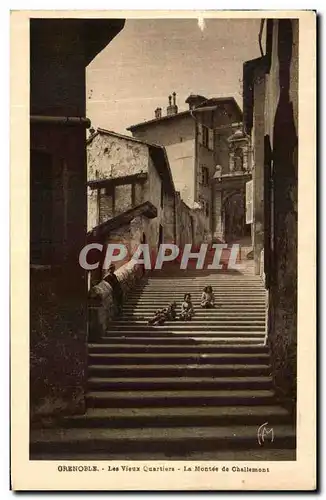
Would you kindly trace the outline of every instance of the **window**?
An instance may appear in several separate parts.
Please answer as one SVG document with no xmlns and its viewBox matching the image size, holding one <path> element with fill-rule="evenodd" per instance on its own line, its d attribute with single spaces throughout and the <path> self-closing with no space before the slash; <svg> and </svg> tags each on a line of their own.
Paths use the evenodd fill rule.
<svg viewBox="0 0 326 500">
<path fill-rule="evenodd" d="M 98 201 L 98 205 L 99 223 L 104 222 L 114 216 L 115 202 L 114 189 L 112 185 L 107 187 L 103 187 L 99 189 Z"/>
<path fill-rule="evenodd" d="M 198 139 L 200 144 L 201 144 L 208 149 L 212 151 L 214 150 L 214 130 L 207 127 L 203 125 L 199 124 L 198 129 Z"/>
<path fill-rule="evenodd" d="M 212 129 L 208 129 L 208 149 L 212 151 L 214 150 L 214 130 Z"/>
<path fill-rule="evenodd" d="M 209 135 L 208 128 L 205 126 L 203 126 L 202 134 L 203 142 L 203 147 L 204 145 L 207 149 L 208 148 L 209 140 Z"/>
<path fill-rule="evenodd" d="M 209 182 L 209 171 L 207 167 L 206 166 L 202 166 L 201 169 L 201 184 L 204 186 L 208 186 Z"/>
<path fill-rule="evenodd" d="M 205 202 L 205 213 L 208 218 L 209 216 L 209 203 L 207 202 Z"/>
</svg>

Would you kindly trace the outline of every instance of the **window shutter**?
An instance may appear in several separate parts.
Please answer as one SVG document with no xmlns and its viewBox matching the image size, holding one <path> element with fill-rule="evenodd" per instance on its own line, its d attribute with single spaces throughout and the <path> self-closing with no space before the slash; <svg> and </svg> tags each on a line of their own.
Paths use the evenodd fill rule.
<svg viewBox="0 0 326 500">
<path fill-rule="evenodd" d="M 246 224 L 252 224 L 253 222 L 253 182 L 252 180 L 246 183 Z"/>
<path fill-rule="evenodd" d="M 198 140 L 199 144 L 203 144 L 203 128 L 202 124 L 198 124 Z"/>
<path fill-rule="evenodd" d="M 213 151 L 214 149 L 214 130 L 212 129 L 208 129 L 208 149 Z"/>
</svg>

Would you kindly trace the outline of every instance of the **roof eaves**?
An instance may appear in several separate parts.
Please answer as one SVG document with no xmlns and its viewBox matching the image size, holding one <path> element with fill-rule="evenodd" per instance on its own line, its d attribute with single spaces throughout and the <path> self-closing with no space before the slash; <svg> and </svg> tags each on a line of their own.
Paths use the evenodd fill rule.
<svg viewBox="0 0 326 500">
<path fill-rule="evenodd" d="M 167 120 L 175 118 L 178 118 L 182 116 L 190 115 L 190 110 L 186 110 L 175 114 L 162 116 L 161 118 L 156 118 L 136 124 L 130 126 L 126 129 L 129 131 L 136 130 L 134 129 L 138 128 L 156 123 L 160 123 Z"/>
</svg>

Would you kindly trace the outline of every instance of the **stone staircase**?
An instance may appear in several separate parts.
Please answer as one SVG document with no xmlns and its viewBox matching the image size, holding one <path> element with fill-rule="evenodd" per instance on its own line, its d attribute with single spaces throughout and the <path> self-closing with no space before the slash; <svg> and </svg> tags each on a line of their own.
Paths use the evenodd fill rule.
<svg viewBox="0 0 326 500">
<path fill-rule="evenodd" d="M 242 272 L 237 271 L 181 270 L 173 266 L 161 271 L 154 272 L 133 291 L 124 307 L 123 318 L 112 323 L 106 337 L 89 346 L 87 409 L 86 415 L 64 418 L 56 428 L 33 430 L 31 436 L 31 457 L 35 459 L 59 458 L 74 459 L 113 459 L 246 460 L 295 460 L 295 430 L 289 413 L 277 402 L 272 385 L 268 348 L 265 344 L 266 297 L 260 278 L 250 273 L 250 265 Z M 195 310 L 194 318 L 189 322 L 174 321 L 155 327 L 148 326 L 147 321 L 154 311 L 174 300 L 180 304 L 185 292 L 191 293 Z M 216 301 L 215 310 L 200 309 L 200 298 L 203 287 L 208 284 L 213 285 Z M 265 423 L 267 430 L 274 429 L 258 441 L 258 429 Z"/>
</svg>

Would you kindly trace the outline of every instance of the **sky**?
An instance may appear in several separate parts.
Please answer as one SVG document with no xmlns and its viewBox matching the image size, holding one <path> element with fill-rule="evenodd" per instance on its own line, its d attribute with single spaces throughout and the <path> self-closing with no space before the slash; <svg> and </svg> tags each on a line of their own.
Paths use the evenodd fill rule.
<svg viewBox="0 0 326 500">
<path fill-rule="evenodd" d="M 133 124 L 153 119 L 155 108 L 161 107 L 164 115 L 168 104 L 168 95 L 176 92 L 179 111 L 188 109 L 185 99 L 192 93 L 207 97 L 234 96 L 242 109 L 241 81 L 244 62 L 260 56 L 258 40 L 260 19 L 196 19 L 127 19 L 124 29 L 113 40 L 89 65 L 86 72 L 87 96 L 87 116 L 91 119 L 93 128 L 101 127 L 127 134 L 126 128 Z"/>
</svg>

